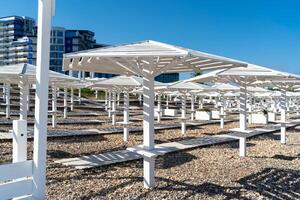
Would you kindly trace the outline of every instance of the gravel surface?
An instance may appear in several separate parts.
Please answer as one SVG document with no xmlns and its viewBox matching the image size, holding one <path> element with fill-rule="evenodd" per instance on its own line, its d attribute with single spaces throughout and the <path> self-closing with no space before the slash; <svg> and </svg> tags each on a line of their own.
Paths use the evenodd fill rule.
<svg viewBox="0 0 300 200">
<path fill-rule="evenodd" d="M 142 160 L 85 170 L 77 170 L 54 163 L 53 161 L 58 159 L 103 152 L 125 148 L 121 134 L 115 134 L 100 136 L 48 139 L 47 187 L 47 199 L 299 199 L 300 175 L 299 171 L 300 165 L 299 155 L 300 147 L 300 126 L 288 132 L 289 141 L 287 145 L 280 145 L 278 135 L 270 134 L 252 139 L 248 143 L 248 157 L 242 159 L 238 155 L 238 142 L 201 148 L 169 154 L 157 158 L 156 167 L 157 188 L 150 190 L 143 189 L 142 176 Z M 179 129 L 172 130 L 158 131 L 156 135 L 156 143 L 182 139 Z M 189 129 L 186 138 L 210 134 L 219 134 L 218 125 L 209 125 L 199 129 Z M 11 158 L 11 142 L 0 142 L 1 153 L 0 158 L 1 162 L 9 162 Z M 138 134 L 130 134 L 128 147 L 142 142 L 142 136 Z M 32 141 L 29 141 L 29 157 L 32 157 Z M 226 125 L 226 129 L 234 127 L 238 123 L 230 123 Z"/>
</svg>

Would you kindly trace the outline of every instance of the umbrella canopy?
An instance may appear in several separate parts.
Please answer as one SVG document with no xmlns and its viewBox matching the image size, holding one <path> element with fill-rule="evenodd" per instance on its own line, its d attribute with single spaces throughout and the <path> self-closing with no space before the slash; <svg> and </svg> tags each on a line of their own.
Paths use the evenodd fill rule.
<svg viewBox="0 0 300 200">
<path fill-rule="evenodd" d="M 29 64 L 23 63 L 25 64 L 18 64 L 12 65 L 0 66 L 0 81 L 4 83 L 13 83 L 18 84 L 24 78 L 26 78 L 29 83 L 35 83 L 36 70 L 36 66 Z M 49 82 L 61 85 L 66 85 L 78 82 L 80 80 L 79 79 L 72 77 L 59 73 L 49 70 Z"/>
<path fill-rule="evenodd" d="M 189 82 L 179 81 L 168 85 L 163 86 L 159 86 L 155 88 L 156 90 L 169 91 L 179 91 L 184 92 L 184 91 L 188 92 L 193 91 L 209 91 L 213 89 L 207 85 L 197 83 Z"/>
<path fill-rule="evenodd" d="M 156 64 L 155 69 L 155 75 L 167 72 L 175 72 L 190 71 L 203 69 L 213 69 L 233 67 L 248 66 L 245 63 L 231 59 L 206 53 L 163 43 L 149 40 L 130 44 L 89 50 L 66 54 L 64 57 L 64 70 L 79 70 L 104 73 L 133 75 L 135 74 L 142 75 L 141 69 L 144 65 L 149 63 L 149 58 L 152 58 Z"/>
</svg>

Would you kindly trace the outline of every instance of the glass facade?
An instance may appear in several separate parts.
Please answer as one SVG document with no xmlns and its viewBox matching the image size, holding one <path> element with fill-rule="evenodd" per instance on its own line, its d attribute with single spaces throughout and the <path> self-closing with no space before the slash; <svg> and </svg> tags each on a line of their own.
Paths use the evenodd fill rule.
<svg viewBox="0 0 300 200">
<path fill-rule="evenodd" d="M 155 80 L 160 82 L 167 83 L 175 82 L 179 80 L 179 73 L 165 73 L 163 74 L 162 74 L 156 77 Z"/>
</svg>

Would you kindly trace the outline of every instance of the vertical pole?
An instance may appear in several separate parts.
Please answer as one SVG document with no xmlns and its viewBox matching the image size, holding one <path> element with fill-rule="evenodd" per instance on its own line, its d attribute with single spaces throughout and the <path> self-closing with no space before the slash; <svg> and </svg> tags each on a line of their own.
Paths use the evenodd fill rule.
<svg viewBox="0 0 300 200">
<path fill-rule="evenodd" d="M 112 95 L 112 125 L 116 125 L 116 92 L 113 92 Z"/>
<path fill-rule="evenodd" d="M 160 123 L 161 119 L 161 96 L 160 92 L 157 96 L 157 122 Z"/>
<path fill-rule="evenodd" d="M 143 68 L 144 73 L 143 82 L 143 110 L 144 114 L 143 125 L 143 146 L 145 150 L 152 150 L 155 148 L 154 143 L 154 88 L 154 76 L 151 72 L 151 68 L 153 67 L 153 59 L 151 59 L 149 65 L 146 65 L 144 69 Z M 143 164 L 144 170 L 144 187 L 146 188 L 150 188 L 155 186 L 155 158 L 151 157 L 149 157 L 145 155 L 144 158 Z"/>
<path fill-rule="evenodd" d="M 57 124 L 57 90 L 54 84 L 52 86 L 52 127 L 55 128 Z"/>
<path fill-rule="evenodd" d="M 128 138 L 129 132 L 128 128 L 129 120 L 129 96 L 128 91 L 125 91 L 124 94 L 124 114 L 123 112 L 124 118 L 124 127 L 123 134 L 124 132 L 123 138 L 124 142 L 128 142 Z"/>
<path fill-rule="evenodd" d="M 184 135 L 186 131 L 186 120 L 185 122 L 186 118 L 185 120 L 186 116 L 186 95 L 185 93 L 182 97 L 182 107 L 181 114 L 182 118 L 181 127 L 182 135 Z"/>
<path fill-rule="evenodd" d="M 108 108 L 108 96 L 107 92 L 108 94 L 107 90 L 103 91 L 105 92 L 105 109 L 107 112 Z"/>
<path fill-rule="evenodd" d="M 240 129 L 241 131 L 245 131 L 247 128 L 247 106 L 247 88 L 245 79 L 242 79 L 240 82 Z"/>
<path fill-rule="evenodd" d="M 37 48 L 37 56 L 36 83 L 35 108 L 34 142 L 33 163 L 33 199 L 46 199 L 46 159 L 47 137 L 47 129 L 48 107 L 48 76 L 49 66 L 50 44 L 51 18 L 53 13 L 54 7 L 54 0 L 39 0 L 38 7 L 38 25 Z"/>
<path fill-rule="evenodd" d="M 28 85 L 28 89 L 27 102 L 27 112 L 30 111 L 30 85 Z"/>
<path fill-rule="evenodd" d="M 13 159 L 13 163 L 25 161 L 27 160 L 27 121 L 25 120 L 13 120 Z"/>
<path fill-rule="evenodd" d="M 95 90 L 95 97 L 97 101 L 98 98 L 98 90 Z"/>
<path fill-rule="evenodd" d="M 120 103 L 120 93 L 118 91 L 117 96 L 117 104 L 119 107 Z"/>
<path fill-rule="evenodd" d="M 81 93 L 81 88 L 79 88 L 78 91 L 79 104 L 81 104 L 81 99 L 82 101 L 81 96 L 82 98 Z"/>
<path fill-rule="evenodd" d="M 29 89 L 28 85 L 27 80 L 23 77 L 20 83 L 20 120 L 27 120 L 27 101 Z"/>
<path fill-rule="evenodd" d="M 191 94 L 191 121 L 195 120 L 194 119 L 195 114 L 194 105 L 195 98 L 193 94 Z"/>
<path fill-rule="evenodd" d="M 224 108 L 225 100 L 224 95 L 222 92 L 220 95 L 220 104 L 221 102 L 220 109 L 220 128 L 223 129 L 224 127 Z"/>
<path fill-rule="evenodd" d="M 246 155 L 246 138 L 245 137 L 241 137 L 240 139 L 239 137 L 239 145 L 240 157 L 245 157 Z"/>
<path fill-rule="evenodd" d="M 12 84 L 8 83 L 6 85 L 6 97 L 5 95 L 6 99 L 6 118 L 9 119 L 10 117 L 10 89 L 11 85 Z"/>
<path fill-rule="evenodd" d="M 5 98 L 6 90 L 6 84 L 4 82 L 3 85 L 2 89 L 3 95 L 2 96 L 4 102 L 6 98 L 6 96 Z"/>
<path fill-rule="evenodd" d="M 112 95 L 111 91 L 109 91 L 108 98 L 108 116 L 111 117 L 111 106 L 112 104 L 111 99 L 112 101 Z"/>
<path fill-rule="evenodd" d="M 74 111 L 74 88 L 71 88 L 71 95 L 70 93 L 71 98 L 70 96 L 71 100 L 70 98 L 71 107 L 70 109 L 72 110 L 70 111 Z"/>
<path fill-rule="evenodd" d="M 252 124 L 252 94 L 249 94 L 249 103 L 248 107 L 249 109 L 248 124 Z"/>
<path fill-rule="evenodd" d="M 286 123 L 285 125 L 286 121 L 286 90 L 283 88 L 281 88 L 280 91 L 281 91 L 280 102 L 281 118 L 281 143 L 284 144 L 286 143 Z"/>
<path fill-rule="evenodd" d="M 169 95 L 166 95 L 166 109 L 169 109 Z"/>
<path fill-rule="evenodd" d="M 64 119 L 68 118 L 67 117 L 67 108 L 68 110 L 67 101 L 67 89 L 68 88 L 64 87 Z"/>
</svg>

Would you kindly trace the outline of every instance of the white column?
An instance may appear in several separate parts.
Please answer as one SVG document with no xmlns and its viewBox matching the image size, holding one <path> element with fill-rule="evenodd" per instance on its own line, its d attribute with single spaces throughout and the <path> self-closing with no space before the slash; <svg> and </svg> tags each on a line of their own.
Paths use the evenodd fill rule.
<svg viewBox="0 0 300 200">
<path fill-rule="evenodd" d="M 166 95 L 166 109 L 169 109 L 169 95 Z"/>
<path fill-rule="evenodd" d="M 78 91 L 79 104 L 81 104 L 81 99 L 82 101 L 81 96 L 82 98 L 81 93 L 81 88 L 79 88 Z"/>
<path fill-rule="evenodd" d="M 28 89 L 27 102 L 27 110 L 29 113 L 30 109 L 30 91 L 31 85 L 28 85 Z"/>
<path fill-rule="evenodd" d="M 157 94 L 157 112 L 158 110 L 157 115 L 157 122 L 159 123 L 161 120 L 161 94 L 159 94 L 161 93 Z"/>
<path fill-rule="evenodd" d="M 98 90 L 95 90 L 95 97 L 97 101 L 98 98 Z"/>
<path fill-rule="evenodd" d="M 36 79 L 35 111 L 34 139 L 33 166 L 33 199 L 46 199 L 46 159 L 47 137 L 48 106 L 48 78 L 49 66 L 50 44 L 51 19 L 54 9 L 54 1 L 50 0 L 39 0 L 38 11 L 38 27 L 37 46 Z"/>
<path fill-rule="evenodd" d="M 198 108 L 200 109 L 203 109 L 203 101 L 202 97 L 199 97 L 199 104 L 198 102 L 199 106 Z"/>
<path fill-rule="evenodd" d="M 67 101 L 67 89 L 65 86 L 64 91 L 64 106 L 63 104 L 64 108 L 64 119 L 68 118 L 67 117 L 67 108 L 68 110 Z"/>
<path fill-rule="evenodd" d="M 240 139 L 239 137 L 239 145 L 240 157 L 245 157 L 246 155 L 246 138 L 245 137 L 241 137 Z"/>
<path fill-rule="evenodd" d="M 6 85 L 7 84 L 3 83 L 2 91 L 3 93 L 3 97 L 2 95 L 3 101 L 5 101 L 6 97 L 5 98 L 6 90 Z"/>
<path fill-rule="evenodd" d="M 118 91 L 117 96 L 117 104 L 119 107 L 120 103 L 120 93 Z"/>
<path fill-rule="evenodd" d="M 246 82 L 247 81 L 243 80 L 241 81 L 240 82 L 240 114 L 240 129 L 241 131 L 245 131 L 247 128 L 247 96 L 247 89 Z"/>
<path fill-rule="evenodd" d="M 186 98 L 187 98 L 185 94 L 182 96 L 182 104 L 181 115 L 182 119 L 181 126 L 181 131 L 183 135 L 185 134 L 186 130 Z"/>
<path fill-rule="evenodd" d="M 220 96 L 220 104 L 221 102 L 220 109 L 220 128 L 223 129 L 224 127 L 224 105 L 225 103 L 224 94 L 221 93 Z"/>
<path fill-rule="evenodd" d="M 20 82 L 20 120 L 27 120 L 27 106 L 28 108 L 27 101 L 29 91 L 29 87 L 26 79 L 24 77 Z"/>
<path fill-rule="evenodd" d="M 281 116 L 281 143 L 284 144 L 286 143 L 286 123 L 285 125 L 286 121 L 286 90 L 283 88 L 281 88 L 280 104 Z"/>
<path fill-rule="evenodd" d="M 13 163 L 25 161 L 27 160 L 27 121 L 25 120 L 13 120 L 13 132 L 12 136 L 13 140 Z"/>
<path fill-rule="evenodd" d="M 112 125 L 116 125 L 116 92 L 113 92 L 112 95 Z"/>
<path fill-rule="evenodd" d="M 248 106 L 250 115 L 248 117 L 248 124 L 252 124 L 252 109 L 253 111 L 252 106 L 252 94 L 249 94 L 249 105 Z"/>
<path fill-rule="evenodd" d="M 70 98 L 71 107 L 71 109 L 70 107 L 71 111 L 74 111 L 74 88 L 71 88 L 71 92 L 70 96 L 71 100 Z"/>
<path fill-rule="evenodd" d="M 195 98 L 193 94 L 191 94 L 191 121 L 193 121 L 195 117 L 193 116 L 195 116 L 195 112 L 194 105 Z"/>
<path fill-rule="evenodd" d="M 143 145 L 144 149 L 149 150 L 153 150 L 155 146 L 154 145 L 154 77 L 150 69 L 144 69 L 145 75 L 148 75 L 143 77 L 143 110 L 144 114 L 143 125 Z M 155 186 L 155 158 L 153 157 L 149 157 L 144 155 L 143 168 L 144 166 L 144 187 L 147 188 L 151 188 Z"/>
<path fill-rule="evenodd" d="M 112 107 L 111 108 L 112 102 L 111 103 L 112 100 L 112 95 L 111 91 L 109 91 L 108 96 L 108 116 L 111 117 L 111 109 Z"/>
<path fill-rule="evenodd" d="M 6 118 L 9 119 L 10 117 L 10 102 L 11 104 L 10 99 L 10 89 L 11 85 L 12 84 L 8 83 L 6 85 L 6 96 L 5 94 L 6 100 Z"/>
<path fill-rule="evenodd" d="M 128 91 L 125 91 L 124 94 L 124 112 L 123 110 L 124 123 L 123 138 L 124 142 L 128 142 L 129 130 L 128 131 L 129 117 L 129 96 Z"/>
<path fill-rule="evenodd" d="M 52 127 L 55 128 L 57 124 L 57 90 L 55 86 L 56 85 L 52 85 Z"/>
<path fill-rule="evenodd" d="M 105 94 L 105 109 L 107 112 L 108 108 L 108 94 L 107 93 L 109 92 L 105 91 L 104 90 Z"/>
</svg>

